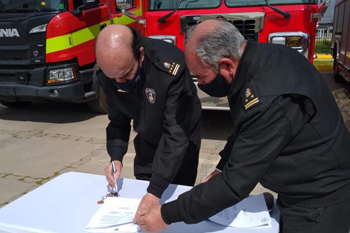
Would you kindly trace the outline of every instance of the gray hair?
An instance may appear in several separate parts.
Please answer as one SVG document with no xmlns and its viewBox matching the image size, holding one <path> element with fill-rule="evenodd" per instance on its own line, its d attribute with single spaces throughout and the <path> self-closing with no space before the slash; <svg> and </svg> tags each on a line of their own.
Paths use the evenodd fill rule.
<svg viewBox="0 0 350 233">
<path fill-rule="evenodd" d="M 222 58 L 231 58 L 237 60 L 242 56 L 243 51 L 241 47 L 245 40 L 244 38 L 237 28 L 231 23 L 223 20 L 219 20 L 221 25 L 215 28 L 214 30 L 204 34 L 199 37 L 196 49 L 197 56 L 198 56 L 204 65 L 211 66 L 216 73 L 219 68 L 219 60 Z M 186 44 L 191 34 L 197 25 L 188 29 L 186 33 Z"/>
</svg>

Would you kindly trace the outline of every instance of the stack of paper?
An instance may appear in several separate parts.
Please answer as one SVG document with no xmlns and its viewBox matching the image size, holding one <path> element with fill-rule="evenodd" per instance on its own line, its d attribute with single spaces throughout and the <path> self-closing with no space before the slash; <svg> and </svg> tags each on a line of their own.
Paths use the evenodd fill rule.
<svg viewBox="0 0 350 233">
<path fill-rule="evenodd" d="M 91 232 L 136 232 L 140 230 L 137 225 L 132 223 L 134 217 L 141 199 L 115 198 L 117 197 L 107 197 L 104 201 L 104 203 L 92 218 L 85 228 L 86 231 Z"/>
<path fill-rule="evenodd" d="M 209 218 L 211 221 L 227 226 L 244 228 L 253 227 L 271 227 L 271 221 L 270 217 L 265 201 L 263 194 L 256 196 L 250 196 L 235 205 L 224 210 Z"/>
<path fill-rule="evenodd" d="M 141 199 L 134 199 L 109 197 L 105 199 L 104 203 L 92 218 L 86 227 L 85 230 L 89 232 L 136 232 L 140 231 L 138 225 L 133 224 L 132 221 L 134 217 Z M 209 220 L 222 225 L 241 228 L 256 227 L 271 227 L 271 220 L 265 201 L 263 194 L 256 196 L 250 196 L 235 205 L 224 210 L 209 218 Z"/>
</svg>

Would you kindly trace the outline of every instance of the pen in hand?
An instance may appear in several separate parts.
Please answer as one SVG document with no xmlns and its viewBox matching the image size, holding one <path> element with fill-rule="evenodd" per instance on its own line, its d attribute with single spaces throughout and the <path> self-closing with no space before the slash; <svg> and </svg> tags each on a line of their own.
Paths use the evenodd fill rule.
<svg viewBox="0 0 350 233">
<path fill-rule="evenodd" d="M 116 195 L 114 196 L 118 196 L 118 192 L 117 179 L 115 180 L 115 184 L 113 188 L 113 193 Z M 116 172 L 116 168 L 114 163 L 112 160 L 112 167 L 113 173 L 113 177 L 115 177 Z"/>
</svg>

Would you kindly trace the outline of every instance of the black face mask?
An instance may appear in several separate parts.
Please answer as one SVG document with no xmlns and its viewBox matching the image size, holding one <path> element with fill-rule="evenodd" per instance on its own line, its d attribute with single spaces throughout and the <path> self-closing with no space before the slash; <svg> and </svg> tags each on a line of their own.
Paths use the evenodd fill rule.
<svg viewBox="0 0 350 233">
<path fill-rule="evenodd" d="M 231 84 L 227 82 L 227 81 L 219 72 L 215 78 L 210 83 L 201 85 L 199 83 L 197 87 L 207 94 L 214 97 L 223 97 L 228 95 L 231 85 Z"/>
<path fill-rule="evenodd" d="M 120 83 L 114 80 L 112 80 L 113 84 L 119 89 L 121 89 L 127 92 L 129 92 L 133 90 L 135 90 L 137 84 L 141 77 L 142 69 L 142 68 L 140 65 L 137 70 L 133 79 L 127 81 L 123 83 Z"/>
</svg>

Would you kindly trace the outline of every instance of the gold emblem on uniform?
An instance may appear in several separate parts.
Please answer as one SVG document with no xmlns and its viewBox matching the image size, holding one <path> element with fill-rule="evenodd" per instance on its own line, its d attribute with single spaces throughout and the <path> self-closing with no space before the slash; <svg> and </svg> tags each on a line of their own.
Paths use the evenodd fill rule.
<svg viewBox="0 0 350 233">
<path fill-rule="evenodd" d="M 245 110 L 246 110 L 255 105 L 260 102 L 258 98 L 254 98 L 255 96 L 254 94 L 253 96 L 251 89 L 249 88 L 247 88 L 245 92 L 246 99 L 245 100 L 246 104 L 245 105 Z"/>
<path fill-rule="evenodd" d="M 164 62 L 164 67 L 168 69 L 171 67 L 170 63 L 166 62 Z"/>
<path fill-rule="evenodd" d="M 180 64 L 176 64 L 174 69 L 172 73 L 174 76 L 176 75 L 180 67 Z"/>
<path fill-rule="evenodd" d="M 250 95 L 251 97 L 251 89 L 249 88 L 247 88 L 245 92 L 245 96 L 248 98 Z"/>
<path fill-rule="evenodd" d="M 175 76 L 176 76 L 177 73 L 180 67 L 180 64 L 177 64 L 173 62 L 171 65 L 172 66 L 167 67 L 165 67 L 169 69 L 169 73 Z"/>
<path fill-rule="evenodd" d="M 171 67 L 170 65 L 169 73 L 172 73 L 175 63 L 172 63 Z"/>
<path fill-rule="evenodd" d="M 259 103 L 259 99 L 257 98 L 256 98 L 252 100 L 245 105 L 245 109 L 247 110 L 248 109 L 252 106 L 258 103 Z"/>
</svg>

